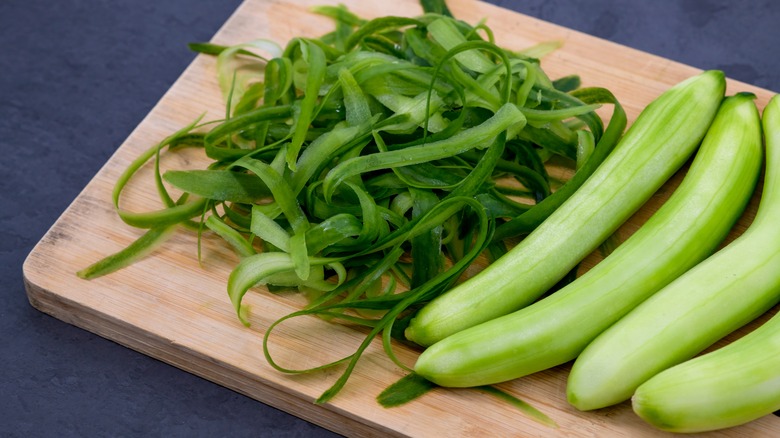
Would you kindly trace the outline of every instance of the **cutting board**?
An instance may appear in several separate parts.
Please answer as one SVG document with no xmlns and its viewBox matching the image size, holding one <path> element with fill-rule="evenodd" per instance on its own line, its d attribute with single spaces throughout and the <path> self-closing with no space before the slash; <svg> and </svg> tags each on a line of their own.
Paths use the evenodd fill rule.
<svg viewBox="0 0 780 438">
<path fill-rule="evenodd" d="M 224 110 L 215 76 L 215 59 L 199 55 L 139 126 L 132 133 L 31 252 L 23 268 L 29 300 L 34 307 L 53 316 L 347 436 L 662 436 L 634 415 L 628 403 L 583 414 L 567 404 L 564 393 L 568 364 L 500 385 L 502 389 L 530 403 L 558 423 L 554 429 L 531 420 L 511 407 L 477 391 L 439 388 L 406 405 L 388 410 L 377 405 L 375 396 L 406 373 L 387 358 L 377 341 L 367 350 L 344 390 L 328 404 L 318 405 L 312 402 L 339 377 L 340 370 L 301 375 L 282 374 L 269 367 L 261 352 L 262 334 L 273 321 L 301 307 L 301 296 L 255 289 L 245 299 L 251 310 L 249 329 L 238 321 L 226 293 L 226 279 L 237 258 L 216 239 L 203 238 L 201 261 L 197 256 L 197 235 L 182 229 L 158 251 L 131 267 L 93 281 L 80 280 L 74 272 L 132 242 L 141 232 L 122 223 L 111 205 L 111 190 L 118 176 L 136 156 L 206 111 L 206 119 L 219 119 Z M 632 122 L 645 105 L 673 84 L 697 73 L 696 69 L 473 0 L 449 0 L 454 16 L 473 23 L 486 17 L 500 45 L 518 50 L 549 40 L 563 41 L 562 48 L 543 59 L 543 66 L 553 78 L 575 73 L 580 75 L 585 86 L 608 87 L 620 99 Z M 327 0 L 296 1 L 246 0 L 212 40 L 220 44 L 236 44 L 263 37 L 284 44 L 294 36 L 318 36 L 332 29 L 331 21 L 307 12 L 309 7 Z M 271 341 L 274 356 L 281 364 L 308 368 L 352 353 L 365 333 L 312 318 L 297 318 L 282 326 Z M 368 18 L 384 15 L 414 16 L 422 12 L 416 0 L 373 2 L 339 0 L 360 16 Z M 130 184 L 122 201 L 124 208 L 139 211 L 159 208 L 148 168 Z M 744 426 L 710 434 L 714 436 L 777 436 L 780 432 L 780 418 L 771 415 Z M 670 195 L 684 171 L 674 177 L 618 232 L 622 239 L 629 235 Z M 207 161 L 195 151 L 164 155 L 164 168 L 201 168 Z M 773 93 L 730 80 L 728 92 L 751 91 L 758 95 L 757 103 L 762 109 Z M 757 196 L 729 238 L 733 239 L 749 224 L 757 205 Z M 411 366 L 419 352 L 399 345 L 395 349 L 400 360 Z M 600 261 L 597 253 L 584 261 L 584 270 Z"/>
</svg>

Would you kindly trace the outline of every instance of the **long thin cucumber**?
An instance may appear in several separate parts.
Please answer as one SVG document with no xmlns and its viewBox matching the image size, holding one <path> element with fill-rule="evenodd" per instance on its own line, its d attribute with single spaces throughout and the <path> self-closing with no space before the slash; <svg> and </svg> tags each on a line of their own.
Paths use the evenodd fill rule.
<svg viewBox="0 0 780 438">
<path fill-rule="evenodd" d="M 418 312 L 405 332 L 407 338 L 423 346 L 428 346 L 456 332 L 522 308 L 536 300 L 626 221 L 688 158 L 700 143 L 712 121 L 725 92 L 724 73 L 713 70 L 699 74 L 676 85 L 654 100 L 640 115 L 610 155 L 578 190 L 537 228 L 509 252 L 478 274 L 430 302 Z"/>
<path fill-rule="evenodd" d="M 741 425 L 777 411 L 780 407 L 780 320 L 780 314 L 776 314 L 773 318 L 749 334 L 726 346 L 663 371 L 640 386 L 632 398 L 633 409 L 643 419 L 659 429 L 674 432 L 703 432 Z"/>
<path fill-rule="evenodd" d="M 632 398 L 633 410 L 647 422 L 661 429 L 677 432 L 699 432 L 735 426 L 757 419 L 780 409 L 780 314 L 776 314 L 767 322 L 748 334 L 724 347 L 661 372 L 640 386 Z M 777 255 L 780 250 L 780 229 L 775 225 L 770 225 L 780 213 L 780 96 L 774 96 L 766 108 L 763 114 L 767 161 L 766 181 L 756 226 L 762 228 L 750 233 L 756 236 L 753 240 L 760 247 L 766 247 L 764 256 L 769 255 L 768 262 L 749 275 L 762 276 L 766 290 L 776 294 L 780 291 L 780 268 Z"/>
<path fill-rule="evenodd" d="M 582 276 L 559 291 L 523 309 L 456 333 L 433 345 L 423 352 L 414 367 L 417 373 L 442 386 L 473 386 L 491 384 L 527 375 L 572 360 L 598 335 L 640 303 L 712 253 L 724 238 L 742 213 L 755 188 L 762 162 L 761 136 L 758 117 L 752 95 L 738 95 L 727 98 L 722 105 L 683 181 L 667 202 L 635 233 L 604 260 Z"/>
<path fill-rule="evenodd" d="M 780 230 L 776 222 L 780 209 L 780 185 L 773 179 L 769 179 L 753 223 L 740 237 L 681 276 L 638 306 L 590 343 L 575 362 L 568 379 L 567 394 L 570 403 L 582 410 L 597 409 L 629 399 L 640 385 L 661 371 L 689 359 L 728 334 L 765 312 L 780 300 Z M 753 108 L 756 127 L 744 134 L 760 137 L 760 122 L 757 108 Z M 767 171 L 771 176 L 778 169 L 769 166 Z M 770 166 L 779 164 L 770 162 Z"/>
</svg>

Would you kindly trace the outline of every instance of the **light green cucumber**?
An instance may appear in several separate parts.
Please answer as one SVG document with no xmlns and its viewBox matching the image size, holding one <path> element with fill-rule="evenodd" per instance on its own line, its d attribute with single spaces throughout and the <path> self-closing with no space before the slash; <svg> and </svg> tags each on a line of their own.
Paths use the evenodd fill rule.
<svg viewBox="0 0 780 438">
<path fill-rule="evenodd" d="M 676 432 L 698 432 L 720 429 L 740 425 L 762 417 L 780 409 L 780 314 L 776 314 L 770 320 L 751 332 L 726 346 L 663 371 L 639 386 L 632 398 L 633 409 L 644 420 L 661 429 Z M 744 275 L 761 277 L 764 283 L 759 286 L 772 294 L 780 292 L 780 266 L 777 255 L 780 251 L 780 228 L 772 224 L 780 213 L 780 97 L 774 96 L 765 110 L 763 118 L 767 152 L 767 166 L 765 186 L 755 230 L 750 232 L 757 248 L 764 247 L 761 252 L 764 259 L 754 259 L 758 268 Z"/>
<path fill-rule="evenodd" d="M 419 358 L 415 366 L 415 372 L 440 385 L 462 387 L 491 384 L 527 375 L 572 360 L 599 334 L 648 297 L 711 254 L 725 237 L 743 211 L 754 190 L 762 162 L 761 136 L 758 116 L 752 95 L 738 95 L 727 98 L 722 105 L 682 183 L 668 200 L 646 223 L 604 260 L 582 276 L 559 291 L 523 309 L 456 333 L 429 347 Z"/>
<path fill-rule="evenodd" d="M 780 318 L 780 314 L 776 314 L 772 319 L 744 337 L 726 346 L 663 371 L 640 386 L 632 398 L 633 409 L 639 416 L 652 425 L 665 431 L 690 433 L 709 431 L 741 425 L 762 417 L 780 409 Z"/>
<path fill-rule="evenodd" d="M 780 300 L 780 227 L 776 224 L 780 213 L 780 185 L 773 177 L 768 180 L 754 221 L 740 237 L 684 274 L 649 298 L 596 338 L 575 361 L 568 379 L 567 394 L 570 403 L 582 410 L 602 408 L 629 399 L 640 385 L 663 370 L 689 359 L 728 334 L 765 312 Z M 771 178 L 780 164 L 769 161 L 767 172 Z M 754 108 L 757 127 L 751 131 L 761 132 L 758 111 Z"/>
<path fill-rule="evenodd" d="M 515 311 L 532 303 L 553 286 L 628 219 L 690 156 L 701 141 L 712 121 L 725 93 L 725 78 L 721 71 L 712 70 L 696 75 L 670 88 L 645 108 L 612 152 L 583 185 L 539 226 L 516 246 L 481 272 L 432 301 L 419 311 L 406 330 L 406 338 L 426 347 L 464 329 Z"/>
</svg>

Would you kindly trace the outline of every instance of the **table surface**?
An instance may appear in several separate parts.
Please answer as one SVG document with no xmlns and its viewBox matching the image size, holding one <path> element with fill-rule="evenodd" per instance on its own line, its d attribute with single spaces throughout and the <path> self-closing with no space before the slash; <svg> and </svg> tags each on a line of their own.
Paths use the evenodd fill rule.
<svg viewBox="0 0 780 438">
<path fill-rule="evenodd" d="M 0 269 L 0 393 L 3 433 L 12 436 L 214 436 L 228 432 L 234 436 L 329 436 L 334 434 L 290 415 L 38 312 L 27 303 L 20 266 L 34 245 L 194 58 L 185 43 L 209 39 L 236 8 L 240 0 L 202 1 L 187 0 L 116 2 L 105 0 L 72 0 L 64 3 L 41 0 L 4 0 L 0 5 L 0 132 Z M 585 8 L 576 0 L 542 0 L 510 1 L 491 0 L 494 4 L 703 69 L 723 69 L 728 76 L 773 91 L 780 91 L 780 60 L 774 43 L 779 40 L 780 4 L 770 0 L 752 2 L 749 8 L 723 0 L 662 0 L 658 2 L 591 0 Z"/>
</svg>

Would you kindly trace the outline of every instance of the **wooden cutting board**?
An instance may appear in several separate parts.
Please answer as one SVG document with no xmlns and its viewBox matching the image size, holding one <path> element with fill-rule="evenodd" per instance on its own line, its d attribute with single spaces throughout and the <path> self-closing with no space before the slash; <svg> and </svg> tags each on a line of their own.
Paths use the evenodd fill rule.
<svg viewBox="0 0 780 438">
<path fill-rule="evenodd" d="M 74 273 L 108 254 L 120 250 L 140 235 L 140 231 L 124 225 L 113 210 L 110 192 L 118 176 L 138 154 L 207 111 L 206 119 L 221 118 L 223 106 L 215 79 L 214 58 L 199 55 L 30 253 L 23 268 L 30 303 L 44 312 L 342 434 L 353 436 L 664 436 L 642 422 L 626 403 L 594 412 L 582 413 L 568 405 L 564 396 L 569 364 L 501 385 L 503 389 L 523 399 L 552 418 L 559 425 L 556 430 L 530 420 L 511 407 L 477 391 L 437 389 L 412 403 L 388 410 L 375 403 L 376 395 L 406 373 L 387 358 L 377 342 L 367 351 L 344 390 L 327 405 L 315 405 L 312 401 L 333 383 L 340 370 L 304 375 L 285 375 L 268 366 L 261 352 L 262 334 L 270 323 L 302 306 L 300 297 L 257 290 L 244 299 L 251 308 L 251 328 L 244 327 L 236 318 L 225 291 L 226 277 L 237 259 L 215 239 L 204 239 L 200 264 L 198 260 L 195 234 L 181 229 L 162 249 L 131 267 L 94 281 L 80 280 Z M 671 85 L 699 72 L 693 68 L 473 0 L 450 0 L 454 16 L 473 23 L 486 17 L 501 46 L 520 49 L 553 39 L 565 42 L 562 48 L 544 59 L 543 65 L 553 78 L 578 73 L 586 85 L 610 88 L 626 108 L 631 122 L 645 105 Z M 283 45 L 294 36 L 318 36 L 332 29 L 330 20 L 306 12 L 309 7 L 326 1 L 249 0 L 243 4 L 215 36 L 214 43 L 234 44 L 265 37 Z M 273 353 L 281 364 L 309 367 L 352 353 L 364 334 L 311 318 L 298 318 L 281 327 L 273 344 Z M 416 0 L 373 2 L 339 0 L 359 15 L 368 18 L 384 15 L 414 16 L 422 12 Z M 138 211 L 159 208 L 148 171 L 133 181 L 122 201 L 125 208 Z M 780 418 L 771 415 L 744 426 L 709 435 L 714 436 L 777 436 L 780 432 Z M 619 231 L 626 237 L 654 211 L 680 180 L 678 175 Z M 201 168 L 207 161 L 196 153 L 165 155 L 165 168 Z M 758 95 L 757 103 L 762 109 L 773 93 L 730 80 L 728 92 L 751 91 Z M 729 238 L 738 235 L 754 216 L 757 198 Z M 396 353 L 405 364 L 413 365 L 417 352 L 400 346 Z M 595 253 L 585 261 L 586 268 L 600 260 Z"/>
</svg>

